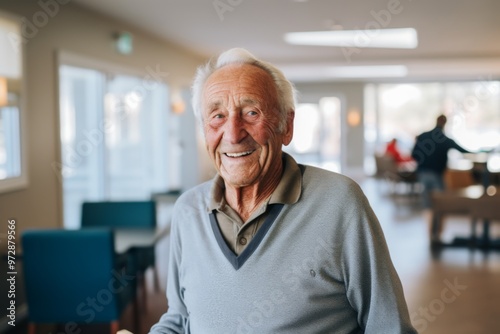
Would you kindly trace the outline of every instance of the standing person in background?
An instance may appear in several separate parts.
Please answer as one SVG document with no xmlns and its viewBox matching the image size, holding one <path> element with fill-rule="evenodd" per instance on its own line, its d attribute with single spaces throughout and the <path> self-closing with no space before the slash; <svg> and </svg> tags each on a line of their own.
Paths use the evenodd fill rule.
<svg viewBox="0 0 500 334">
<path fill-rule="evenodd" d="M 203 129 L 209 155 L 218 172 L 214 179 L 183 193 L 176 202 L 172 221 L 171 246 L 167 286 L 168 310 L 151 329 L 150 334 L 190 333 L 195 334 L 248 333 L 271 334 L 358 333 L 411 334 L 416 333 L 411 324 L 400 281 L 392 263 L 381 227 L 360 187 L 347 177 L 315 167 L 297 164 L 293 158 L 281 150 L 292 141 L 295 97 L 293 86 L 276 67 L 258 59 L 244 49 L 231 49 L 198 70 L 193 87 L 193 107 Z"/>
<path fill-rule="evenodd" d="M 444 130 L 447 120 L 446 115 L 441 115 L 437 117 L 435 128 L 419 135 L 416 139 L 415 145 L 412 151 L 412 157 L 417 163 L 417 173 L 418 181 L 424 186 L 423 197 L 423 201 L 426 208 L 430 208 L 431 202 L 430 195 L 432 191 L 440 191 L 444 190 L 444 173 L 447 167 L 448 157 L 448 150 L 455 149 L 463 153 L 471 153 L 463 148 L 444 134 Z"/>
</svg>

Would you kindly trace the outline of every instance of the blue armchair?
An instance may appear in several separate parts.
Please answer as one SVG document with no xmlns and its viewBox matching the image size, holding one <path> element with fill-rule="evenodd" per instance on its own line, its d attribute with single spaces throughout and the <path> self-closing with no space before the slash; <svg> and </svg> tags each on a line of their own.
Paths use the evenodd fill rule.
<svg viewBox="0 0 500 334">
<path fill-rule="evenodd" d="M 136 278 L 127 259 L 117 257 L 114 248 L 114 238 L 112 230 L 94 229 L 86 230 L 29 230 L 22 233 L 23 260 L 28 308 L 29 333 L 34 334 L 36 330 L 35 323 L 66 323 L 65 327 L 77 328 L 79 324 L 110 323 L 110 333 L 115 334 L 118 329 L 120 316 L 128 304 L 134 303 L 135 326 L 138 325 L 137 306 L 135 302 Z"/>
</svg>

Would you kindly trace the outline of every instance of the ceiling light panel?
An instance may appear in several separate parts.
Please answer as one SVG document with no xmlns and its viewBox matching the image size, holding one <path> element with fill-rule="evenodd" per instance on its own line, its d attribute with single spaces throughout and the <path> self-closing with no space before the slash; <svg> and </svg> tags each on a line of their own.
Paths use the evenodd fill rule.
<svg viewBox="0 0 500 334">
<path fill-rule="evenodd" d="M 298 32 L 286 33 L 284 37 L 285 41 L 290 44 L 303 45 L 326 46 L 346 47 L 367 48 L 393 48 L 412 49 L 418 47 L 418 37 L 415 28 L 400 28 L 398 29 L 383 29 L 361 30 L 346 30 L 328 31 Z"/>
</svg>

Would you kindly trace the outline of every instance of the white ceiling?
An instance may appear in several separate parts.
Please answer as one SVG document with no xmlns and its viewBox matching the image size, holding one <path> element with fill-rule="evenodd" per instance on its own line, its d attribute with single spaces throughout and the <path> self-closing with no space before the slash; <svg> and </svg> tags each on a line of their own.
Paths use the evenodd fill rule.
<svg viewBox="0 0 500 334">
<path fill-rule="evenodd" d="M 495 0 L 295 0 L 107 0 L 74 0 L 79 4 L 131 24 L 182 46 L 202 56 L 209 57 L 231 47 L 245 47 L 258 56 L 281 66 L 290 78 L 297 81 L 331 80 L 319 66 L 324 65 L 407 65 L 409 73 L 405 80 L 468 79 L 488 80 L 500 77 L 500 1 Z M 341 25 L 334 28 L 347 30 L 382 27 L 393 28 L 413 27 L 418 31 L 419 44 L 416 49 L 344 49 L 337 47 L 304 46 L 288 45 L 282 40 L 285 32 L 328 30 L 334 25 Z"/>
</svg>

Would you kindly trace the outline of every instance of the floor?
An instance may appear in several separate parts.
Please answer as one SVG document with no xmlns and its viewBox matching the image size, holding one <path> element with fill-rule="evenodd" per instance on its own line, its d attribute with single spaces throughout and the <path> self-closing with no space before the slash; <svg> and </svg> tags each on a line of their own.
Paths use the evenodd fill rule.
<svg viewBox="0 0 500 334">
<path fill-rule="evenodd" d="M 371 203 L 384 231 L 394 264 L 401 278 L 413 324 L 420 333 L 431 334 L 489 334 L 500 333 L 500 251 L 471 250 L 466 248 L 443 248 L 439 250 L 431 250 L 428 238 L 428 213 L 421 209 L 418 195 L 402 194 L 402 189 L 394 189 L 383 181 L 369 178 L 358 180 Z M 152 282 L 152 270 L 147 273 L 148 286 L 147 307 L 141 309 L 141 328 L 135 334 L 145 334 L 167 308 L 164 290 L 167 263 L 165 257 L 168 252 L 168 238 L 159 244 L 157 249 L 160 280 L 160 291 L 155 291 Z M 466 235 L 469 230 L 468 220 L 463 217 L 450 217 L 446 222 L 443 238 L 449 239 L 456 235 Z M 82 327 L 81 334 L 90 333 L 94 334 L 109 333 L 104 326 L 98 327 Z M 122 328 L 132 329 L 132 310 L 128 309 L 121 321 Z M 56 329 L 48 327 L 42 328 L 37 333 L 67 334 L 63 328 Z M 500 236 L 499 223 L 491 229 L 493 235 Z M 21 322 L 16 331 L 7 333 L 27 333 Z"/>
<path fill-rule="evenodd" d="M 404 288 L 412 322 L 419 333 L 434 334 L 485 334 L 500 333 L 500 251 L 473 250 L 466 248 L 440 248 L 431 250 L 428 235 L 428 222 L 431 215 L 421 209 L 419 196 L 396 195 L 388 185 L 379 180 L 367 179 L 361 183 L 383 228 L 395 267 L 399 274 Z M 456 216 L 446 218 L 442 239 L 449 242 L 456 236 L 466 236 L 469 232 L 469 218 Z M 492 235 L 500 237 L 499 224 L 492 226 Z"/>
</svg>

